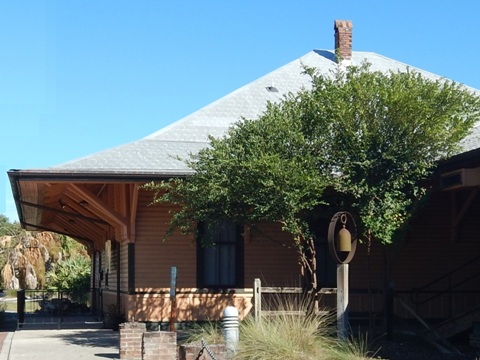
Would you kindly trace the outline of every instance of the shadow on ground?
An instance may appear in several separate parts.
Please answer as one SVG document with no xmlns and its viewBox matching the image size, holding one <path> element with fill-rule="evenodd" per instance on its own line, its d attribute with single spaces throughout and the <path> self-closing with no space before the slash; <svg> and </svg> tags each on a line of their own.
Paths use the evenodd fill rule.
<svg viewBox="0 0 480 360">
<path fill-rule="evenodd" d="M 81 330 L 77 331 L 73 330 L 66 332 L 59 332 L 58 335 L 52 335 L 52 337 L 58 338 L 69 344 L 81 346 L 92 347 L 119 347 L 119 333 L 112 330 L 104 329 L 106 330 L 97 330 L 93 329 L 91 330 Z"/>
<path fill-rule="evenodd" d="M 2 317 L 0 320 L 0 331 L 15 331 L 15 330 L 17 326 L 17 314 L 15 313 L 3 313 Z"/>
<path fill-rule="evenodd" d="M 118 354 L 95 354 L 96 357 L 99 357 L 109 359 L 118 359 Z"/>
</svg>

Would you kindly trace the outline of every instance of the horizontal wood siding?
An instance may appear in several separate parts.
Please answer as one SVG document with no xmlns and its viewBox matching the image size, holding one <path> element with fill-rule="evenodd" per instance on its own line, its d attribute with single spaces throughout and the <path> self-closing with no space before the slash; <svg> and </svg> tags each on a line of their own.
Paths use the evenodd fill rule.
<svg viewBox="0 0 480 360">
<path fill-rule="evenodd" d="M 350 284 L 353 289 L 367 289 L 369 285 L 374 292 L 383 289 L 387 280 L 391 280 L 397 294 L 425 318 L 446 318 L 457 312 L 472 309 L 480 295 L 471 293 L 480 289 L 480 229 L 478 220 L 480 216 L 480 197 L 476 196 L 467 208 L 463 208 L 472 190 L 468 190 L 440 192 L 433 194 L 411 223 L 405 239 L 394 245 L 381 245 L 377 242 L 372 245 L 370 258 L 367 254 L 367 244 L 361 244 L 350 266 Z M 398 303 L 395 308 L 399 316 L 411 317 Z M 450 294 L 435 295 L 450 290 L 454 291 Z M 419 288 L 418 296 L 410 292 Z M 463 266 L 462 270 L 451 272 Z M 350 302 L 353 307 L 359 304 Z M 432 286 L 424 287 L 433 282 Z M 454 226 L 455 218 L 458 223 Z M 471 265 L 465 266 L 469 261 Z M 431 301 L 425 301 L 432 297 Z"/>
<path fill-rule="evenodd" d="M 291 235 L 282 231 L 280 225 L 276 224 L 260 224 L 250 229 L 249 234 L 245 237 L 244 250 L 245 288 L 253 288 L 254 278 L 259 278 L 265 286 L 300 286 L 300 272 L 298 262 L 298 256 L 293 244 Z"/>
<path fill-rule="evenodd" d="M 120 270 L 121 268 L 120 275 L 120 290 L 124 292 L 128 292 L 128 244 L 126 243 L 122 243 L 120 249 Z"/>
<path fill-rule="evenodd" d="M 170 270 L 172 266 L 176 266 L 178 271 L 177 283 L 179 287 L 190 288 L 196 287 L 196 245 L 192 237 L 179 234 L 172 235 L 164 242 L 164 236 L 168 228 L 171 216 L 169 213 L 170 207 L 163 205 L 147 206 L 151 201 L 151 192 L 141 191 L 139 195 L 139 208 L 137 216 L 137 236 L 135 246 L 136 269 L 135 274 L 136 287 L 143 290 L 147 288 L 151 289 L 168 287 L 170 283 Z M 254 278 L 258 277 L 267 283 L 271 283 L 277 286 L 299 285 L 299 273 L 298 258 L 295 250 L 292 246 L 292 241 L 290 235 L 282 232 L 279 225 L 269 224 L 263 224 L 251 230 L 244 243 L 244 287 L 249 288 L 253 287 Z"/>
<path fill-rule="evenodd" d="M 139 194 L 139 206 L 136 225 L 137 233 L 135 248 L 135 280 L 136 288 L 140 290 L 170 287 L 170 273 L 172 265 L 177 267 L 177 286 L 187 288 L 196 287 L 196 247 L 191 236 L 186 236 L 179 234 L 175 234 L 164 240 L 165 235 L 168 229 L 171 214 L 169 214 L 170 207 L 163 205 L 148 206 L 152 199 L 152 193 L 142 190 Z"/>
<path fill-rule="evenodd" d="M 102 298 L 103 314 L 109 312 L 111 306 L 117 307 L 117 295 L 116 291 L 104 290 L 102 293 Z M 129 298 L 129 295 L 125 294 L 120 294 L 120 301 L 119 308 L 120 314 L 126 315 L 130 313 L 130 308 L 132 305 Z M 127 320 L 132 321 L 132 317 L 126 317 Z"/>
<path fill-rule="evenodd" d="M 480 289 L 480 276 L 475 277 L 467 284 L 457 287 L 458 293 L 439 297 L 427 304 L 419 306 L 412 301 L 411 290 L 420 288 L 480 255 L 478 219 L 480 212 L 480 201 L 477 197 L 471 203 L 469 209 L 460 216 L 462 207 L 468 199 L 468 193 L 454 194 L 450 192 L 441 192 L 432 196 L 427 204 L 415 218 L 404 240 L 392 245 L 382 245 L 376 240 L 370 246 L 364 242 L 359 243 L 356 253 L 350 265 L 350 312 L 366 312 L 373 307 L 378 311 L 384 308 L 384 288 L 387 282 L 391 281 L 398 295 L 405 297 L 406 301 L 426 317 L 445 317 L 452 313 L 453 305 L 465 309 L 478 300 L 478 296 L 460 292 Z M 128 297 L 130 314 L 139 320 L 166 321 L 170 315 L 168 295 L 171 267 L 176 266 L 178 271 L 177 286 L 180 293 L 185 293 L 178 298 L 179 319 L 198 319 L 216 314 L 224 304 L 223 294 L 203 294 L 196 286 L 196 247 L 192 237 L 176 234 L 164 241 L 170 218 L 169 207 L 164 205 L 150 206 L 152 194 L 142 190 L 139 195 L 139 208 L 137 214 L 137 234 L 135 246 L 135 283 L 138 294 Z M 296 286 L 300 284 L 298 257 L 290 236 L 282 231 L 279 225 L 263 224 L 247 231 L 244 243 L 244 286 L 248 293 L 236 290 L 230 296 L 242 298 L 244 309 L 248 309 L 251 304 L 250 292 L 255 278 L 260 278 L 266 286 Z M 478 266 L 473 265 L 435 285 L 428 291 L 447 290 L 449 286 L 478 272 Z M 122 247 L 122 291 L 127 289 L 127 264 L 123 263 L 128 258 Z M 115 289 L 115 256 L 113 251 L 109 288 Z M 400 316 L 409 316 L 396 304 L 396 310 Z M 457 218 L 457 227 L 452 226 Z"/>
</svg>

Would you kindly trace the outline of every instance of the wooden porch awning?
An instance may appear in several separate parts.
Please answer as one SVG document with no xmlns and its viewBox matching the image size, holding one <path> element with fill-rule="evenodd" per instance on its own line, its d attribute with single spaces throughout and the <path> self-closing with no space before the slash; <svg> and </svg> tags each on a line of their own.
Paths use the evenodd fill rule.
<svg viewBox="0 0 480 360">
<path fill-rule="evenodd" d="M 16 204 L 20 222 L 23 228 L 30 231 L 51 231 L 69 236 L 98 250 L 103 248 L 106 240 L 112 239 L 122 242 L 135 242 L 135 224 L 137 208 L 139 186 L 155 179 L 148 177 L 109 175 L 96 174 L 59 173 L 12 170 L 8 172 Z"/>
</svg>

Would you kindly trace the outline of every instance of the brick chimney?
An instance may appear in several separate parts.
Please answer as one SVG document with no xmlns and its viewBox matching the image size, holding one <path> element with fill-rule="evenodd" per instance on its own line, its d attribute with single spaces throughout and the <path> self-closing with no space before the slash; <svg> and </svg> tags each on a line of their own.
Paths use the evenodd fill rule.
<svg viewBox="0 0 480 360">
<path fill-rule="evenodd" d="M 353 29 L 352 21 L 348 20 L 335 20 L 334 26 L 335 34 L 335 50 L 337 57 L 337 62 L 341 62 L 343 60 L 351 60 L 352 52 L 352 27 Z"/>
</svg>

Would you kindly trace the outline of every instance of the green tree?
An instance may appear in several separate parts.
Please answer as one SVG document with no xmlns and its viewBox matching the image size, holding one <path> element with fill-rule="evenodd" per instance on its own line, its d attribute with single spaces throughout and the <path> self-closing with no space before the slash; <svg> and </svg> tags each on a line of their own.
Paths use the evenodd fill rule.
<svg viewBox="0 0 480 360">
<path fill-rule="evenodd" d="M 10 253 L 15 247 L 18 243 L 18 235 L 22 232 L 18 222 L 11 223 L 6 215 L 0 214 L 0 238 L 5 237 L 2 241 L 0 248 L 0 269 L 2 269 L 2 274 L 8 259 Z M 8 286 L 6 285 L 2 275 L 2 288 L 6 288 Z"/>
<path fill-rule="evenodd" d="M 57 288 L 63 290 L 67 290 L 71 293 L 74 300 L 83 300 L 83 298 L 90 290 L 90 282 L 91 264 L 88 257 L 80 256 L 67 258 L 66 260 L 60 260 L 47 275 L 47 286 Z"/>
<path fill-rule="evenodd" d="M 305 71 L 312 77 L 312 88 L 289 94 L 279 104 L 268 104 L 266 111 L 259 119 L 251 120 L 244 119 L 233 126 L 224 138 L 211 138 L 209 147 L 185 160 L 195 174 L 185 179 L 179 179 L 147 185 L 154 193 L 153 202 L 178 205 L 178 210 L 173 213 L 171 229 L 180 228 L 184 231 L 195 231 L 195 225 L 199 220 L 211 224 L 227 219 L 248 224 L 264 221 L 279 222 L 294 238 L 302 267 L 313 288 L 317 288 L 313 222 L 320 214 L 333 215 L 334 211 L 341 208 L 358 214 L 360 237 L 369 241 L 377 240 L 385 244 L 392 243 L 412 213 L 416 203 L 427 193 L 422 181 L 430 176 L 438 161 L 450 156 L 459 150 L 459 142 L 468 134 L 474 123 L 480 119 L 480 98 L 454 82 L 428 79 L 413 71 L 384 73 L 370 71 L 368 63 L 325 75 L 307 67 Z"/>
<path fill-rule="evenodd" d="M 469 134 L 474 124 L 480 120 L 480 98 L 460 85 L 450 81 L 428 79 L 413 71 L 384 73 L 370 72 L 368 65 L 349 68 L 346 73 L 338 73 L 331 79 L 324 76 L 314 76 L 314 95 L 316 100 L 316 117 L 328 118 L 332 125 L 329 146 L 333 167 L 337 169 L 334 187 L 343 196 L 344 206 L 348 206 L 359 215 L 363 239 L 376 240 L 390 245 L 410 217 L 416 203 L 423 198 L 428 189 L 423 181 L 431 175 L 439 160 L 445 159 L 460 151 L 460 141 Z M 317 123 L 313 117 L 307 120 L 308 127 L 314 132 Z"/>
<path fill-rule="evenodd" d="M 13 222 L 12 224 L 6 215 L 0 214 L 0 236 L 5 236 L 3 235 L 10 236 L 14 236 L 19 234 L 21 230 L 18 222 Z"/>
</svg>

